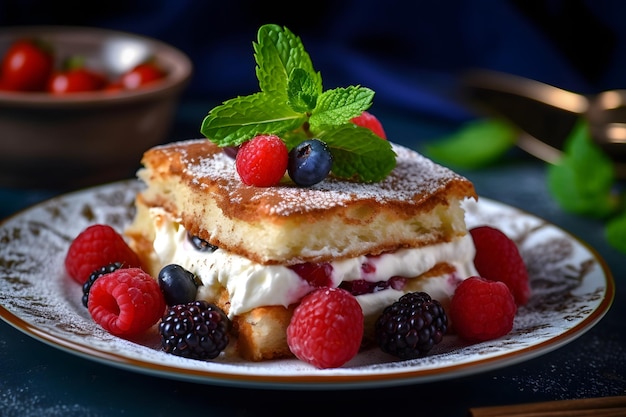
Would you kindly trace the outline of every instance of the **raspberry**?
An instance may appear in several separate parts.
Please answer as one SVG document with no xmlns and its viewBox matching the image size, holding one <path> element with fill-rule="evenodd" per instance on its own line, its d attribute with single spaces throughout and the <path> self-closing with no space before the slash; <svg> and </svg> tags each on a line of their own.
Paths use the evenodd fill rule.
<svg viewBox="0 0 626 417">
<path fill-rule="evenodd" d="M 433 299 L 425 292 L 414 292 L 403 295 L 400 299 L 384 309 L 382 314 L 378 318 L 375 324 L 375 338 L 380 348 L 385 352 L 402 359 L 411 359 L 427 354 L 434 346 L 442 341 L 447 329 L 447 316 L 439 301 Z"/>
<path fill-rule="evenodd" d="M 287 342 L 292 353 L 299 359 L 321 369 L 340 367 L 354 357 L 359 350 L 363 336 L 364 326 L 364 318 L 361 307 L 356 298 L 343 289 L 329 287 L 317 289 L 306 295 L 295 309 L 291 321 L 287 328 Z"/>
<path fill-rule="evenodd" d="M 385 132 L 381 123 L 374 115 L 364 110 L 361 115 L 351 119 L 351 122 L 359 126 L 364 127 L 370 129 L 374 133 L 383 139 L 387 139 Z"/>
<path fill-rule="evenodd" d="M 291 269 L 312 286 L 317 287 L 327 287 L 333 284 L 332 277 L 333 268 L 331 264 L 326 262 L 318 263 L 307 262 L 290 266 L 288 267 Z"/>
<path fill-rule="evenodd" d="M 165 309 L 165 302 L 156 280 L 139 268 L 123 268 L 102 276 L 96 280 L 91 288 L 88 300 L 88 309 L 95 322 L 112 334 L 118 336 L 134 336 L 146 331 L 160 319 Z"/>
<path fill-rule="evenodd" d="M 165 352 L 184 357 L 195 359 L 212 359 L 218 356 L 227 346 L 229 342 L 228 332 L 230 328 L 230 322 L 224 312 L 216 306 L 203 300 L 199 300 L 185 304 L 179 304 L 169 308 L 159 325 L 159 331 L 161 335 L 161 343 Z"/>
<path fill-rule="evenodd" d="M 266 187 L 275 185 L 279 182 L 286 172 L 288 161 L 288 150 L 285 144 L 278 136 L 272 135 L 260 135 L 242 144 L 236 156 L 235 162 L 237 171 L 243 183 L 247 185 L 262 187 Z"/>
<path fill-rule="evenodd" d="M 502 281 L 508 286 L 514 297 L 517 305 L 524 305 L 528 302 L 531 293 L 527 269 L 516 245 L 508 236 L 498 229 L 488 226 L 479 226 L 470 230 L 476 249 L 474 264 L 479 275 L 484 278 L 495 281 Z"/>
<path fill-rule="evenodd" d="M 117 262 L 121 263 L 123 267 L 140 267 L 141 265 L 139 258 L 126 243 L 121 235 L 110 226 L 102 224 L 97 224 L 88 227 L 79 234 L 71 243 L 65 259 L 65 267 L 68 274 L 76 281 L 80 284 L 84 284 L 92 273 L 102 267 Z"/>
<path fill-rule="evenodd" d="M 514 298 L 509 289 L 503 282 L 487 280 L 481 277 L 473 276 L 461 282 L 452 297 L 449 310 L 450 321 L 456 332 L 461 338 L 471 342 L 480 342 L 498 338 L 507 334 L 511 331 L 517 308 Z"/>
</svg>

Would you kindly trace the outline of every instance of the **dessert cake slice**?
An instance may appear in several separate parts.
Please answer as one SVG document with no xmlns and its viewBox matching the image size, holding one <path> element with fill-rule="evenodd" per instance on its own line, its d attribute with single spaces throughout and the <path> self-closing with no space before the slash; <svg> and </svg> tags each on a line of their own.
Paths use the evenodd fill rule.
<svg viewBox="0 0 626 417">
<path fill-rule="evenodd" d="M 197 297 L 216 303 L 232 318 L 237 351 L 244 359 L 257 361 L 291 356 L 286 340 L 286 331 L 293 309 L 304 295 L 319 286 L 342 287 L 356 295 L 365 315 L 365 339 L 371 334 L 374 321 L 383 309 L 406 292 L 425 291 L 445 306 L 459 281 L 476 273 L 473 266 L 474 246 L 466 227 L 461 201 L 477 197 L 471 181 L 407 148 L 392 144 L 396 157 L 396 166 L 382 181 L 370 183 L 348 181 L 331 176 L 310 187 L 300 188 L 287 179 L 273 187 L 257 187 L 244 185 L 236 172 L 234 159 L 208 139 L 198 139 L 158 146 L 147 151 L 142 159 L 143 167 L 137 174 L 147 187 L 136 196 L 136 218 L 126 231 L 131 245 L 155 277 L 166 264 L 178 264 L 197 275 L 202 280 Z"/>
</svg>

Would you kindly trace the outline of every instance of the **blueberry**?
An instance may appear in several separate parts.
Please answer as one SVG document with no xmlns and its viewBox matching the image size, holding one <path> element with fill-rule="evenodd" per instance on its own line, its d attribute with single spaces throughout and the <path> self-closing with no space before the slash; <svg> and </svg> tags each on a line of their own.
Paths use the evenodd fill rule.
<svg viewBox="0 0 626 417">
<path fill-rule="evenodd" d="M 288 165 L 288 173 L 291 179 L 299 186 L 311 186 L 323 180 L 329 173 L 332 167 L 332 156 L 327 145 L 318 139 L 310 139 L 302 142 L 291 150 L 289 154 Z"/>
<path fill-rule="evenodd" d="M 159 286 L 164 296 L 167 305 L 170 306 L 189 303 L 195 300 L 199 283 L 197 278 L 194 274 L 180 266 L 175 264 L 169 264 L 162 268 L 158 276 L 158 280 Z"/>
<path fill-rule="evenodd" d="M 187 237 L 192 244 L 198 251 L 205 252 L 213 252 L 218 249 L 218 247 L 197 236 L 194 236 L 189 233 L 187 233 Z"/>
</svg>

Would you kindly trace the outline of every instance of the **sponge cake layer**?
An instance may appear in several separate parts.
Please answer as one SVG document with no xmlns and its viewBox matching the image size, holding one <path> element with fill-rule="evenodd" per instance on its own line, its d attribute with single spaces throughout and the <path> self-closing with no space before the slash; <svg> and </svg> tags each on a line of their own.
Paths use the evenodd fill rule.
<svg viewBox="0 0 626 417">
<path fill-rule="evenodd" d="M 343 181 L 331 177 L 312 187 L 305 188 L 297 187 L 287 179 L 278 186 L 264 188 L 248 186 L 242 183 L 235 170 L 234 161 L 209 140 L 200 139 L 159 146 L 146 151 L 142 160 L 144 167 L 137 175 L 150 186 L 137 197 L 146 207 L 161 207 L 180 221 L 189 232 L 219 247 L 262 264 L 291 265 L 306 262 L 325 262 L 368 254 L 373 255 L 409 247 L 418 247 L 452 240 L 467 233 L 460 201 L 476 195 L 471 182 L 457 174 L 404 147 L 393 145 L 397 156 L 397 167 L 381 182 L 368 184 Z M 139 237 L 143 228 L 138 225 L 129 229 L 129 235 Z"/>
</svg>

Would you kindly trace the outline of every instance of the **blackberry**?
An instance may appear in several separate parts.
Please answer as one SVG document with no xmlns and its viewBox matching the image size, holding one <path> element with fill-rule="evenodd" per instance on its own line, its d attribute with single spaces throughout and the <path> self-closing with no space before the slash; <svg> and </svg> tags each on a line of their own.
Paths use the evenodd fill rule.
<svg viewBox="0 0 626 417">
<path fill-rule="evenodd" d="M 165 352 L 188 358 L 204 360 L 215 358 L 228 346 L 229 340 L 230 321 L 223 311 L 215 305 L 203 300 L 199 300 L 190 303 L 176 305 L 169 308 L 159 324 L 159 330 L 161 337 L 161 343 Z"/>
<path fill-rule="evenodd" d="M 236 159 L 237 154 L 239 150 L 239 146 L 226 146 L 222 148 L 223 152 L 228 156 L 233 159 Z"/>
<path fill-rule="evenodd" d="M 378 318 L 375 325 L 375 339 L 382 351 L 402 359 L 410 359 L 425 355 L 437 344 L 441 342 L 447 330 L 448 319 L 446 313 L 438 300 L 434 300 L 425 292 L 415 292 L 403 295 L 399 300 L 386 307 Z"/>
<path fill-rule="evenodd" d="M 88 299 L 90 290 L 94 282 L 100 277 L 109 273 L 113 272 L 118 269 L 123 265 L 119 262 L 115 262 L 104 266 L 92 272 L 88 278 L 83 285 L 82 290 L 83 293 L 82 298 L 82 303 L 86 308 L 88 305 Z"/>
</svg>

